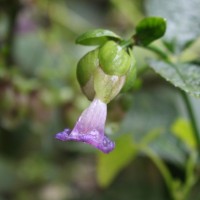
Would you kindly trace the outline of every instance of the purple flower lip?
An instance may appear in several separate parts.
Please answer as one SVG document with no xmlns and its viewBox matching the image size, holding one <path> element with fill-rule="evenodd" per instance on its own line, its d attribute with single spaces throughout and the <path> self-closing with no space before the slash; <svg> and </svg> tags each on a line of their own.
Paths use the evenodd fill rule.
<svg viewBox="0 0 200 200">
<path fill-rule="evenodd" d="M 83 134 L 75 132 L 73 132 L 69 129 L 65 129 L 64 131 L 57 134 L 56 134 L 55 138 L 62 141 L 72 141 L 83 142 L 91 145 L 105 153 L 109 153 L 111 151 L 115 148 L 115 143 L 109 139 L 109 138 L 105 136 L 101 138 L 98 138 L 99 132 L 95 130 L 87 134 Z"/>
<path fill-rule="evenodd" d="M 83 142 L 91 145 L 96 148 L 105 153 L 109 153 L 111 151 L 115 148 L 115 143 L 108 138 L 108 137 L 104 135 L 105 122 L 107 113 L 107 105 L 98 99 L 94 99 L 93 101 L 88 108 L 84 111 L 83 112 L 76 123 L 76 124 L 72 130 L 68 129 L 66 129 L 62 132 L 55 134 L 55 138 L 62 141 L 72 141 Z"/>
</svg>

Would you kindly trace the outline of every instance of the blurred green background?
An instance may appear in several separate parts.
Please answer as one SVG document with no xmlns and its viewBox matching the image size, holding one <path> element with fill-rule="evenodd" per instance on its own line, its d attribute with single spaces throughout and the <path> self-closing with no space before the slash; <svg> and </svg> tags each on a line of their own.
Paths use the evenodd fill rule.
<svg viewBox="0 0 200 200">
<path fill-rule="evenodd" d="M 127 200 L 131 199 L 140 200 L 169 200 L 169 192 L 158 169 L 144 153 L 136 151 L 134 144 L 146 137 L 150 147 L 166 164 L 175 179 L 185 180 L 184 168 L 188 155 L 187 141 L 193 146 L 192 134 L 187 134 L 191 131 L 187 121 L 183 104 L 178 92 L 148 68 L 145 58 L 155 56 L 147 50 L 135 48 L 134 52 L 136 57 L 139 76 L 134 87 L 129 93 L 120 95 L 108 105 L 108 116 L 106 128 L 106 132 L 117 144 L 116 151 L 107 156 L 100 153 L 88 145 L 71 142 L 65 143 L 54 140 L 54 134 L 68 127 L 72 128 L 81 112 L 88 106 L 89 102 L 80 90 L 76 77 L 76 65 L 78 61 L 92 47 L 85 47 L 75 44 L 76 37 L 91 28 L 107 28 L 127 38 L 133 34 L 136 23 L 145 16 L 145 1 L 135 0 L 9 0 L 0 0 L 0 200 L 58 200 L 93 199 L 97 200 L 104 199 Z M 190 195 L 190 200 L 196 200 L 200 199 L 199 183 L 197 182 Z M 185 53 L 186 58 L 199 53 L 199 45 L 195 44 L 190 51 Z M 199 101 L 191 99 L 199 120 Z M 134 142 L 130 143 L 130 137 Z M 187 129 L 187 133 L 182 131 Z"/>
</svg>

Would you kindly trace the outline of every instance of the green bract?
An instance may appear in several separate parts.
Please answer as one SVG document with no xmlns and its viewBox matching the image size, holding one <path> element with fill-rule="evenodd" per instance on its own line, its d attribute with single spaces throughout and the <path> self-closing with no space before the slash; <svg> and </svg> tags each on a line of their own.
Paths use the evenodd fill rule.
<svg viewBox="0 0 200 200">
<path fill-rule="evenodd" d="M 92 30 L 88 31 L 77 38 L 76 41 L 77 44 L 88 45 L 101 45 L 105 43 L 106 41 L 110 40 L 119 41 L 121 40 L 120 36 L 117 35 L 111 31 L 102 29 L 94 29 L 96 30 Z"/>
<path fill-rule="evenodd" d="M 120 76 L 125 75 L 128 71 L 130 67 L 131 63 L 131 61 L 130 57 L 126 51 L 119 45 L 113 41 L 109 41 L 104 44 L 104 45 L 100 47 L 99 54 L 99 62 L 100 66 L 106 74 L 111 75 L 116 75 Z"/>
<path fill-rule="evenodd" d="M 146 46 L 148 45 L 155 40 L 163 36 L 166 30 L 166 21 L 164 18 L 156 17 L 147 17 L 149 18 L 145 18 L 141 21 L 139 23 L 136 27 L 136 33 L 133 37 L 135 41 L 135 44 L 141 46 Z"/>
<path fill-rule="evenodd" d="M 125 80 L 125 76 L 108 75 L 104 73 L 104 72 L 101 68 L 97 68 L 95 71 L 94 76 L 94 89 L 96 93 L 95 96 L 102 101 L 106 103 L 109 103 L 120 91 L 124 84 Z"/>
<path fill-rule="evenodd" d="M 77 78 L 83 92 L 86 95 L 89 100 L 91 100 L 94 98 L 95 92 L 93 88 L 93 75 L 94 71 L 99 64 L 98 57 L 98 49 L 94 49 L 96 50 L 91 51 L 81 58 L 79 62 L 78 61 L 77 70 Z"/>
<path fill-rule="evenodd" d="M 81 58 L 77 65 L 77 78 L 81 86 L 83 86 L 88 82 L 92 75 L 94 70 L 98 65 L 99 64 L 98 57 L 98 49 L 96 49 L 94 50 L 89 52 L 84 56 Z"/>
<path fill-rule="evenodd" d="M 126 75 L 126 80 L 124 85 L 121 91 L 124 92 L 125 92 L 131 89 L 132 88 L 136 78 L 136 71 L 137 73 L 136 68 L 136 61 L 133 54 L 133 51 L 129 49 L 129 53 L 131 58 L 131 64 L 129 70 Z"/>
<path fill-rule="evenodd" d="M 83 92 L 89 100 L 93 100 L 95 97 L 108 104 L 121 90 L 123 87 L 123 91 L 126 91 L 132 87 L 136 75 L 135 60 L 133 56 L 132 52 L 129 48 L 129 53 L 127 53 L 125 49 L 115 42 L 111 40 L 104 43 L 104 44 L 92 51 L 91 51 L 81 58 L 77 66 L 77 78 Z"/>
</svg>

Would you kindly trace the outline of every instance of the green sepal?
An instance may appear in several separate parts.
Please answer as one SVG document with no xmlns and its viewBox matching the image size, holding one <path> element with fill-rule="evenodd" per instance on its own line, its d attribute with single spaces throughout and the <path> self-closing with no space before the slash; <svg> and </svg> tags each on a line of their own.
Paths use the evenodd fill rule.
<svg viewBox="0 0 200 200">
<path fill-rule="evenodd" d="M 121 40 L 120 36 L 119 36 L 113 32 L 108 30 L 100 29 L 94 29 L 96 30 L 91 30 L 84 33 L 77 38 L 76 41 L 77 44 L 93 46 L 94 45 L 101 45 L 108 41 L 109 40 L 119 41 Z"/>
<path fill-rule="evenodd" d="M 158 17 L 147 17 L 140 21 L 138 25 L 136 27 L 136 33 L 133 37 L 134 40 L 136 45 L 141 46 L 146 46 L 148 45 L 155 40 L 159 39 L 161 37 L 165 34 L 166 28 L 166 21 L 164 18 Z"/>
<path fill-rule="evenodd" d="M 100 66 L 106 74 L 111 75 L 115 75 L 122 76 L 126 74 L 130 67 L 131 61 L 130 57 L 126 51 L 119 45 L 113 41 L 109 41 L 104 44 L 104 45 L 100 47 L 99 52 L 99 62 Z"/>
<path fill-rule="evenodd" d="M 127 71 L 126 79 L 125 83 L 121 91 L 122 92 L 126 92 L 132 88 L 136 79 L 137 70 L 136 68 L 136 64 L 135 66 L 136 62 L 135 57 L 134 58 L 133 51 L 130 49 L 128 49 L 130 57 L 131 57 L 131 63 L 128 73 Z"/>
<path fill-rule="evenodd" d="M 80 85 L 83 86 L 88 82 L 92 75 L 95 68 L 99 65 L 98 56 L 99 50 L 97 49 L 94 50 L 89 52 L 81 58 L 77 65 L 77 78 Z"/>
<path fill-rule="evenodd" d="M 104 73 L 104 71 L 99 67 L 95 70 L 94 77 L 94 83 L 95 97 L 99 99 L 105 103 L 109 103 L 113 98 L 117 96 L 124 84 L 125 80 L 125 76 L 108 75 Z"/>
<path fill-rule="evenodd" d="M 98 49 L 94 49 L 96 50 L 91 51 L 85 55 L 81 58 L 77 65 L 77 78 L 81 88 L 83 92 L 89 100 L 91 100 L 93 99 L 95 94 L 94 87 L 94 79 L 93 75 L 95 70 L 99 64 L 98 58 L 98 54 L 99 50 Z"/>
</svg>

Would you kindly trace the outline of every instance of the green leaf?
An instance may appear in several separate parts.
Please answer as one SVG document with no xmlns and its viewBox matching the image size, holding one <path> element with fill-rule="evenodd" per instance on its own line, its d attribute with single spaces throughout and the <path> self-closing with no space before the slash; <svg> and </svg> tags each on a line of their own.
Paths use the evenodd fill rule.
<svg viewBox="0 0 200 200">
<path fill-rule="evenodd" d="M 152 60 L 148 62 L 151 68 L 152 68 L 159 74 L 168 81 L 172 83 L 175 87 L 178 87 L 188 93 L 196 97 L 200 97 L 200 68 L 198 65 L 189 63 L 172 64 L 161 61 L 153 60 Z"/>
<path fill-rule="evenodd" d="M 171 162 L 180 164 L 184 164 L 185 160 L 185 151 L 184 147 L 177 144 L 178 140 L 170 131 L 172 122 L 173 123 L 178 115 L 177 105 L 174 99 L 175 92 L 173 90 L 169 90 L 169 88 L 163 87 L 160 84 L 153 88 L 153 87 L 149 85 L 150 89 L 141 90 L 135 93 L 134 94 L 133 104 L 127 113 L 122 122 L 119 132 L 124 132 L 132 134 L 135 142 L 140 143 L 140 142 L 144 143 L 144 140 L 147 140 L 147 136 L 156 131 L 161 134 L 155 139 L 151 141 L 150 145 L 151 149 L 157 153 L 161 157 Z"/>
<path fill-rule="evenodd" d="M 166 23 L 165 19 L 158 17 L 147 17 L 149 18 L 145 18 L 141 21 L 139 23 L 136 27 L 136 34 L 133 36 L 135 41 L 136 45 L 142 46 L 146 46 L 148 45 L 155 40 L 163 36 L 166 30 Z"/>
<path fill-rule="evenodd" d="M 141 140 L 145 136 L 147 132 L 151 131 L 157 128 L 161 128 L 161 129 L 165 128 L 170 127 L 171 123 L 173 123 L 175 119 L 178 114 L 177 112 L 176 105 L 173 100 L 174 96 L 174 92 L 169 91 L 166 87 L 159 86 L 159 88 L 142 90 L 134 94 L 133 103 L 123 120 L 119 132 L 133 132 L 135 140 Z"/>
<path fill-rule="evenodd" d="M 97 180 L 100 186 L 103 187 L 107 187 L 124 167 L 128 165 L 134 158 L 136 154 L 136 150 L 133 143 L 131 135 L 125 134 L 124 133 L 116 142 L 116 146 L 115 150 L 107 155 L 103 154 L 104 153 L 99 153 L 98 157 L 97 172 Z"/>
<path fill-rule="evenodd" d="M 120 36 L 117 35 L 111 31 L 102 29 L 94 29 L 96 30 L 91 30 L 81 35 L 76 39 L 76 43 L 78 44 L 85 45 L 101 45 L 105 43 L 106 41 L 110 40 L 119 41 L 121 40 Z"/>
<path fill-rule="evenodd" d="M 174 123 L 171 128 L 172 129 L 172 133 L 180 139 L 190 148 L 195 149 L 196 147 L 196 142 L 194 137 L 193 136 L 191 124 L 186 120 L 184 119 L 181 118 L 177 119 Z"/>
<path fill-rule="evenodd" d="M 175 51 L 180 51 L 189 45 L 194 40 L 200 35 L 200 17 L 199 13 L 200 9 L 200 1 L 198 0 L 175 0 L 171 1 L 161 0 L 146 0 L 144 5 L 149 16 L 153 15 L 160 16 L 167 19 L 167 30 L 165 35 L 163 39 L 164 39 L 166 46 L 171 50 L 177 52 Z"/>
</svg>

